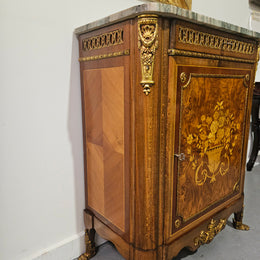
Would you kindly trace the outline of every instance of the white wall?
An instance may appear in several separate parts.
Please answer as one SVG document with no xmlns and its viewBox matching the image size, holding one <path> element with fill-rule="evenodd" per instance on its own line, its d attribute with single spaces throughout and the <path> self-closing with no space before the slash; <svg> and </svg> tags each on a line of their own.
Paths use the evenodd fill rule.
<svg viewBox="0 0 260 260">
<path fill-rule="evenodd" d="M 249 25 L 249 28 L 252 30 L 260 32 L 260 7 L 256 7 L 252 5 L 251 7 L 250 7 L 252 11 L 251 13 Z M 258 67 L 256 75 L 255 81 L 260 82 L 260 65 L 258 65 Z M 260 158 L 259 159 L 260 161 Z"/>
<path fill-rule="evenodd" d="M 91 21 L 128 7 L 140 2 L 129 0 L 96 1 L 76 0 L 43 0 L 0 0 L 0 7 L 0 72 L 0 177 L 0 259 L 30 259 L 40 253 L 47 248 L 54 246 L 65 239 L 74 239 L 74 236 L 84 230 L 83 223 L 84 194 L 83 183 L 83 161 L 79 72 L 77 40 L 73 35 L 73 29 Z"/>
<path fill-rule="evenodd" d="M 79 70 L 77 40 L 73 35 L 74 28 L 136 4 L 141 4 L 136 0 L 112 0 L 108 1 L 66 0 L 46 1 L 34 0 L 0 0 L 0 125 L 0 259 L 32 259 L 43 253 L 74 240 L 81 236 L 84 229 L 83 220 L 84 196 L 83 179 L 83 164 Z M 247 27 L 249 15 L 247 0 L 207 0 L 193 0 L 193 9 L 198 12 Z M 82 252 L 82 244 L 75 243 L 70 253 L 66 253 L 66 257 L 59 257 L 46 254 L 44 259 L 72 259 Z"/>
<path fill-rule="evenodd" d="M 250 19 L 251 11 L 249 5 L 249 0 L 216 0 L 218 1 L 212 0 L 192 0 L 192 11 L 212 17 L 216 19 L 222 20 L 239 26 L 259 32 L 260 32 L 260 22 L 254 21 L 252 23 L 253 26 L 250 29 Z M 260 64 L 256 74 L 256 80 L 260 82 Z"/>
<path fill-rule="evenodd" d="M 248 0 L 208 0 L 207 1 L 203 0 L 192 0 L 192 10 L 201 14 L 205 15 L 234 24 L 235 24 L 242 27 L 248 28 L 249 18 L 250 15 L 249 6 Z"/>
</svg>

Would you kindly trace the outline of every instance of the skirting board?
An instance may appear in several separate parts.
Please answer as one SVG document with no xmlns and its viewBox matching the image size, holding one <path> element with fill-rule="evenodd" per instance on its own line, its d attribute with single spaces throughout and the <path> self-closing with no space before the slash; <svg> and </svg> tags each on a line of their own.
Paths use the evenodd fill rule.
<svg viewBox="0 0 260 260">
<path fill-rule="evenodd" d="M 26 259 L 39 260 L 70 260 L 78 258 L 81 254 L 85 252 L 85 233 L 84 231 L 72 236 L 54 245 L 39 252 L 33 256 Z M 102 244 L 106 242 L 107 241 L 103 239 L 97 235 L 96 234 L 95 240 L 96 246 L 100 246 Z"/>
</svg>

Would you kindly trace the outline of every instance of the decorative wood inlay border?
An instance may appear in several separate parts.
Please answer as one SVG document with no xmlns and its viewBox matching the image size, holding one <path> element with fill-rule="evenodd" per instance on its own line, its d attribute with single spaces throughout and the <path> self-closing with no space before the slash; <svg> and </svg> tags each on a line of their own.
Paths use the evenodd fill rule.
<svg viewBox="0 0 260 260">
<path fill-rule="evenodd" d="M 178 34 L 178 41 L 182 43 L 187 44 L 195 45 L 204 47 L 234 52 L 236 53 L 245 54 L 251 55 L 254 54 L 255 50 L 254 44 L 224 37 L 207 33 L 206 33 L 189 28 L 185 27 L 179 27 Z"/>
<path fill-rule="evenodd" d="M 78 62 L 91 61 L 103 59 L 116 57 L 121 56 L 125 56 L 130 55 L 130 50 L 128 49 L 129 50 L 119 51 L 121 52 L 116 52 L 105 54 L 98 55 L 86 57 L 82 57 L 78 59 L 80 61 Z"/>
<path fill-rule="evenodd" d="M 89 50 L 88 51 L 116 45 L 123 43 L 123 29 L 119 29 L 114 31 L 109 32 L 96 36 L 86 39 L 82 40 L 82 44 L 84 52 L 85 51 Z"/>
<path fill-rule="evenodd" d="M 181 50 L 173 49 L 169 49 L 167 53 L 171 56 L 181 56 L 192 57 L 203 58 L 219 60 L 232 61 L 237 62 L 248 63 L 252 63 L 252 64 L 256 62 L 255 60 L 243 59 L 230 57 L 218 55 L 202 53 L 198 52 L 194 52 Z"/>
</svg>

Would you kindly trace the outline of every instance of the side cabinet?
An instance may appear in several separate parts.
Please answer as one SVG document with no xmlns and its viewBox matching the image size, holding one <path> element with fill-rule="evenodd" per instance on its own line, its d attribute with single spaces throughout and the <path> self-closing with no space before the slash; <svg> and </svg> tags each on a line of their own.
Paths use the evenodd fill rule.
<svg viewBox="0 0 260 260">
<path fill-rule="evenodd" d="M 114 243 L 118 250 L 125 259 L 168 260 L 177 255 L 182 248 L 187 247 L 193 251 L 203 244 L 208 243 L 224 228 L 230 215 L 234 213 L 234 228 L 247 230 L 248 226 L 242 224 L 245 164 L 254 78 L 257 61 L 258 39 L 246 34 L 236 33 L 225 29 L 207 24 L 198 24 L 193 20 L 171 13 L 168 9 L 162 10 L 167 5 L 147 4 L 143 13 L 140 7 L 123 12 L 120 19 L 113 17 L 78 29 L 81 76 L 83 128 L 84 137 L 85 189 L 86 208 L 84 212 L 85 219 L 87 252 L 80 259 L 86 259 L 95 254 L 94 239 L 95 232 Z"/>
</svg>

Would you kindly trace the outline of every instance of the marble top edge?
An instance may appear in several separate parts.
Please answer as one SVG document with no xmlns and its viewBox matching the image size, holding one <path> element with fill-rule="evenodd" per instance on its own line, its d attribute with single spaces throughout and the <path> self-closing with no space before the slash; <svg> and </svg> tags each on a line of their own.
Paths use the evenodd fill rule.
<svg viewBox="0 0 260 260">
<path fill-rule="evenodd" d="M 218 28 L 230 32 L 242 34 L 251 37 L 260 39 L 260 33 L 235 25 L 200 14 L 184 9 L 171 5 L 159 3 L 146 3 L 148 4 L 137 5 L 106 17 L 96 21 L 92 22 L 80 27 L 76 28 L 74 32 L 77 35 L 79 35 L 107 25 L 113 24 L 113 23 L 135 17 L 140 14 L 147 13 L 160 14 L 166 17 L 179 18 L 186 20 L 208 25 L 212 27 Z"/>
</svg>

